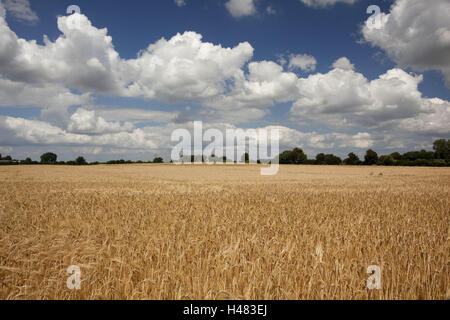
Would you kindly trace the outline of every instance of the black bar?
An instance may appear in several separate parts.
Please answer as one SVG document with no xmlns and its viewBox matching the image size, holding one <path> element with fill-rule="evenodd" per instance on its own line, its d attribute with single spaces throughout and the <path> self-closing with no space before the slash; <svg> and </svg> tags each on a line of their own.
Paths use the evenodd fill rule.
<svg viewBox="0 0 450 320">
<path fill-rule="evenodd" d="M 344 319 L 356 317 L 360 319 L 377 318 L 381 320 L 387 316 L 397 316 L 401 319 L 422 313 L 426 314 L 429 319 L 434 314 L 446 315 L 449 305 L 448 301 L 242 301 L 237 301 L 4 301 L 0 302 L 0 307 L 3 312 L 10 311 L 16 318 L 23 312 L 49 315 L 49 311 L 54 315 L 77 317 L 84 318 L 93 311 L 101 315 L 103 320 L 108 317 L 132 319 L 131 315 L 143 315 L 138 318 L 147 319 L 227 319 L 231 320 L 238 319 L 264 320 L 279 319 L 319 319 L 325 316 L 331 319 L 344 317 Z M 61 312 L 55 311 L 61 308 Z"/>
</svg>

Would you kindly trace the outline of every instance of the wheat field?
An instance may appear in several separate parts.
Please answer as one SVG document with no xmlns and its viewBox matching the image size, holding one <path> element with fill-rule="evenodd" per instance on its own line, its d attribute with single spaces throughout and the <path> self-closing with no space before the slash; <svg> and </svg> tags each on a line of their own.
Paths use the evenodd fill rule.
<svg viewBox="0 0 450 320">
<path fill-rule="evenodd" d="M 0 168 L 0 299 L 338 299 L 450 299 L 449 249 L 450 215 L 450 168 L 417 168 L 322 166 L 281 166 L 279 175 L 260 177 L 258 165 L 234 166 L 117 165 L 76 167 L 54 166 L 16 166 Z M 381 267 L 381 290 L 367 289 L 368 269 L 371 264 Z M 67 286 L 67 268 L 72 265 L 80 266 L 81 289 L 72 291 Z"/>
</svg>

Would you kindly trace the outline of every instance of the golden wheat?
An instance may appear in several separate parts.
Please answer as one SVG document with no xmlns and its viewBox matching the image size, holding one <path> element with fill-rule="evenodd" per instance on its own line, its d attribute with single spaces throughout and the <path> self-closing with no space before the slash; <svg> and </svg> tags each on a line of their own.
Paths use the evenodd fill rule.
<svg viewBox="0 0 450 320">
<path fill-rule="evenodd" d="M 79 167 L 45 166 L 0 167 L 0 299 L 445 299 L 450 297 L 449 272 L 450 168 L 321 167 L 315 166 L 282 166 L 278 176 L 260 177 L 258 166 L 221 166 L 128 165 Z M 379 290 L 369 290 L 366 285 L 369 265 L 381 266 L 383 287 Z M 81 290 L 69 290 L 66 284 L 70 264 L 81 268 Z"/>
</svg>

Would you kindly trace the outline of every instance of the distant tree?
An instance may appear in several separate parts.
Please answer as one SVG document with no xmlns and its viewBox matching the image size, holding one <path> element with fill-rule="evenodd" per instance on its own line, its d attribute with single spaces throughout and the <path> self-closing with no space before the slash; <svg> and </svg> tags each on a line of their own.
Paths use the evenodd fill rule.
<svg viewBox="0 0 450 320">
<path fill-rule="evenodd" d="M 154 158 L 153 163 L 160 164 L 160 163 L 164 163 L 164 162 L 163 158 L 159 157 L 155 157 L 157 158 Z"/>
<path fill-rule="evenodd" d="M 279 163 L 282 164 L 292 164 L 292 159 L 291 155 L 292 151 L 283 151 L 279 156 Z"/>
<path fill-rule="evenodd" d="M 402 159 L 402 155 L 398 152 L 395 152 L 391 154 L 391 157 L 395 160 L 400 160 Z"/>
<path fill-rule="evenodd" d="M 378 164 L 381 165 L 386 166 L 390 166 L 395 164 L 395 162 L 394 158 L 390 155 L 383 155 L 379 157 Z"/>
<path fill-rule="evenodd" d="M 433 144 L 433 148 L 435 152 L 435 155 L 436 159 L 441 159 L 450 160 L 450 140 L 440 139 L 441 140 L 436 140 Z"/>
<path fill-rule="evenodd" d="M 4 160 L 11 161 L 12 161 L 12 157 L 9 155 L 5 157 Z"/>
<path fill-rule="evenodd" d="M 358 156 L 357 155 L 353 153 L 349 153 L 348 156 L 349 157 L 345 159 L 344 162 L 347 165 L 357 165 L 361 163 L 361 162 Z"/>
<path fill-rule="evenodd" d="M 403 154 L 402 159 L 410 161 L 423 160 L 431 160 L 435 158 L 435 153 L 431 152 L 428 152 L 424 150 L 420 150 L 422 151 L 413 151 Z"/>
<path fill-rule="evenodd" d="M 32 164 L 33 162 L 31 158 L 27 157 L 25 160 L 21 161 L 21 164 L 28 165 Z"/>
<path fill-rule="evenodd" d="M 320 153 L 316 155 L 316 164 L 325 164 L 325 155 L 324 153 Z"/>
<path fill-rule="evenodd" d="M 366 152 L 364 164 L 368 165 L 372 165 L 377 164 L 378 160 L 378 154 L 374 151 L 371 149 L 370 149 Z"/>
<path fill-rule="evenodd" d="M 41 163 L 44 164 L 56 164 L 57 160 L 57 155 L 53 153 L 47 152 L 49 153 L 42 154 L 40 158 L 41 158 Z"/>
<path fill-rule="evenodd" d="M 78 165 L 86 165 L 88 164 L 85 159 L 85 158 L 81 156 L 79 157 L 75 160 L 75 164 Z"/>
<path fill-rule="evenodd" d="M 330 165 L 340 165 L 342 163 L 342 159 L 341 158 L 336 156 L 332 154 L 329 154 L 325 155 L 325 164 Z"/>
<path fill-rule="evenodd" d="M 302 164 L 306 162 L 307 158 L 306 154 L 304 153 L 302 149 L 298 148 L 294 148 L 291 153 L 290 157 L 293 164 Z"/>
<path fill-rule="evenodd" d="M 435 158 L 435 156 L 434 152 L 429 152 L 425 150 L 421 150 L 419 153 L 419 159 L 422 159 L 431 160 Z"/>
</svg>

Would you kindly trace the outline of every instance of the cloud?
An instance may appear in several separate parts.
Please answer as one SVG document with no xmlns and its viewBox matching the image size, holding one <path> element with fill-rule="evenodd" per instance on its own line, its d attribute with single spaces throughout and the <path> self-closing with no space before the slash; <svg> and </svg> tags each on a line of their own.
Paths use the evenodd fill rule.
<svg viewBox="0 0 450 320">
<path fill-rule="evenodd" d="M 33 23 L 38 21 L 39 19 L 36 13 L 31 9 L 29 0 L 3 0 L 4 6 L 8 13 L 12 14 L 13 17 L 20 20 Z M 4 17 L 4 14 L 0 14 L 1 15 Z"/>
<path fill-rule="evenodd" d="M 49 121 L 55 124 L 65 125 L 68 121 L 69 117 L 68 109 L 70 106 L 83 105 L 91 102 L 91 97 L 89 93 L 79 94 L 75 94 L 69 89 L 59 84 L 47 83 L 26 83 L 5 79 L 0 76 L 0 107 L 12 107 L 16 108 L 25 107 L 34 107 L 41 108 L 41 118 Z"/>
<path fill-rule="evenodd" d="M 269 15 L 273 15 L 277 13 L 277 12 L 272 6 L 268 6 L 266 9 L 266 11 Z"/>
<path fill-rule="evenodd" d="M 2 2 L 0 0 L 0 18 L 3 18 L 3 20 L 6 16 L 6 10 Z"/>
<path fill-rule="evenodd" d="M 418 71 L 433 70 L 438 70 L 443 73 L 448 87 L 450 86 L 450 2 L 446 0 L 435 0 L 431 1 L 413 0 L 397 0 L 392 6 L 388 14 L 381 13 L 381 20 L 382 24 L 380 29 L 370 28 L 366 25 L 362 28 L 363 39 L 372 45 L 382 48 L 392 60 L 398 64 L 401 68 L 411 68 Z"/>
<path fill-rule="evenodd" d="M 428 135 L 441 136 L 445 136 L 449 134 L 450 130 L 449 126 L 450 122 L 450 102 L 436 98 L 431 99 L 425 99 L 424 104 L 425 112 L 414 118 L 403 119 L 400 123 L 400 128 L 414 133 L 423 133 Z"/>
<path fill-rule="evenodd" d="M 353 4 L 359 0 L 299 0 L 302 2 L 306 5 L 312 7 L 325 7 L 334 5 L 337 3 Z"/>
<path fill-rule="evenodd" d="M 418 75 L 414 75 L 397 68 L 390 70 L 371 81 L 361 74 L 348 67 L 351 63 L 346 59 L 341 58 L 334 63 L 334 69 L 325 74 L 318 73 L 305 78 L 299 79 L 298 87 L 301 97 L 295 101 L 290 112 L 295 119 L 306 120 L 320 122 L 342 128 L 361 127 L 368 127 L 374 130 L 391 129 L 403 122 L 402 128 L 415 127 L 421 131 L 425 127 L 430 131 L 449 132 L 450 128 L 446 124 L 446 118 L 441 115 L 447 111 L 448 101 L 424 99 L 418 88 L 424 77 Z"/>
<path fill-rule="evenodd" d="M 296 54 L 298 55 L 291 54 L 289 57 L 289 62 L 288 66 L 289 70 L 292 70 L 299 69 L 306 72 L 310 72 L 315 70 L 316 68 L 317 63 L 316 59 L 312 56 L 305 54 Z"/>
<path fill-rule="evenodd" d="M 152 141 L 151 136 L 141 129 L 136 129 L 131 132 L 123 132 L 95 135 L 72 133 L 43 121 L 0 116 L 0 144 L 9 145 L 44 145 L 67 146 L 101 146 L 118 147 L 130 149 L 142 149 L 149 150 L 157 148 L 157 145 Z"/>
<path fill-rule="evenodd" d="M 104 107 L 99 107 L 97 106 L 92 109 L 95 110 L 96 114 L 108 121 L 127 121 L 133 123 L 157 122 L 164 123 L 173 122 L 177 120 L 182 112 L 177 111 L 171 112 L 160 111 L 141 109 L 120 108 Z"/>
<path fill-rule="evenodd" d="M 255 14 L 256 13 L 255 0 L 230 0 L 224 5 L 233 17 L 238 18 Z"/>
<path fill-rule="evenodd" d="M 0 107 L 6 107 L 10 106 L 19 107 L 38 107 L 42 108 L 49 107 L 58 107 L 65 108 L 74 105 L 80 105 L 86 103 L 90 100 L 89 94 L 78 95 L 73 93 L 65 87 L 57 84 L 47 83 L 30 84 L 8 80 L 0 77 Z"/>
<path fill-rule="evenodd" d="M 265 109 L 280 102 L 288 102 L 294 100 L 298 95 L 298 90 L 297 86 L 298 78 L 294 73 L 288 72 L 284 72 L 282 66 L 272 61 L 262 61 L 258 62 L 252 62 L 248 64 L 249 73 L 244 75 L 243 71 L 236 79 L 230 90 L 226 93 L 205 101 L 204 105 L 216 108 L 225 108 L 229 110 L 243 109 L 252 108 L 258 108 Z"/>
<path fill-rule="evenodd" d="M 277 129 L 280 131 L 280 145 L 289 148 L 299 147 L 313 150 L 341 148 L 345 148 L 350 149 L 355 148 L 364 149 L 372 146 L 375 142 L 370 133 L 363 132 L 353 135 L 342 133 L 333 133 L 321 134 L 314 132 L 304 132 L 283 126 L 271 126 L 264 128 L 268 130 Z"/>
<path fill-rule="evenodd" d="M 171 133 L 179 127 L 193 131 L 193 123 L 191 122 L 180 125 L 169 123 L 163 126 L 150 126 L 126 132 L 92 134 L 92 129 L 99 126 L 90 120 L 96 116 L 85 116 L 89 125 L 84 128 L 86 132 L 71 132 L 42 121 L 0 116 L 0 145 L 4 145 L 4 149 L 10 146 L 51 146 L 55 148 L 72 148 L 75 152 L 92 155 L 97 155 L 101 153 L 109 153 L 126 154 L 130 152 L 150 152 L 156 150 L 167 155 L 176 142 L 170 141 Z M 336 148 L 354 149 L 355 148 L 362 149 L 370 147 L 376 142 L 370 133 L 363 132 L 352 135 L 344 133 L 333 133 L 321 134 L 314 132 L 304 132 L 283 126 L 268 126 L 266 127 L 256 127 L 255 130 L 263 129 L 269 131 L 277 128 L 280 133 L 280 142 L 281 150 L 288 148 L 301 147 L 311 151 L 315 151 Z M 203 126 L 205 130 L 212 128 L 221 130 L 225 135 L 226 129 L 241 129 L 237 126 L 227 123 L 204 122 Z"/>
<path fill-rule="evenodd" d="M 58 84 L 84 91 L 104 93 L 120 93 L 121 87 L 121 62 L 119 56 L 113 47 L 111 37 L 107 36 L 107 29 L 98 29 L 92 26 L 90 22 L 84 15 L 75 14 L 58 18 L 58 28 L 63 34 L 54 42 L 49 41 L 47 37 L 44 37 L 44 45 L 38 45 L 35 40 L 29 41 L 18 38 L 14 32 L 10 30 L 4 19 L 0 17 L 0 36 L 3 44 L 0 50 L 0 75 L 12 81 L 37 84 L 48 83 Z M 73 28 L 78 22 L 80 28 Z"/>
<path fill-rule="evenodd" d="M 142 51 L 137 59 L 126 61 L 124 65 L 129 75 L 130 84 L 126 90 L 126 96 L 141 96 L 148 99 L 157 99 L 167 101 L 177 101 L 183 99 L 196 100 L 210 98 L 222 93 L 226 90 L 226 82 L 241 75 L 244 64 L 253 56 L 253 47 L 247 42 L 241 43 L 233 48 L 224 48 L 220 45 L 216 45 L 202 41 L 202 36 L 194 31 L 176 35 L 168 40 L 164 38 L 149 46 L 146 50 Z"/>
<path fill-rule="evenodd" d="M 239 124 L 254 121 L 261 119 L 269 113 L 267 109 L 263 108 L 253 108 L 247 107 L 243 108 L 237 107 L 233 108 L 233 99 L 225 99 L 221 101 L 216 101 L 216 108 L 208 109 L 203 109 L 199 111 L 198 118 L 205 119 L 203 120 L 211 122 L 220 121 L 227 122 L 235 124 Z M 223 104 L 220 103 L 230 103 L 226 107 L 226 109 L 219 107 Z M 192 121 L 192 117 L 188 119 Z"/>
<path fill-rule="evenodd" d="M 8 147 L 0 146 L 0 153 L 8 153 L 8 154 L 12 152 L 13 150 L 13 148 L 12 147 Z"/>
<path fill-rule="evenodd" d="M 125 122 L 123 125 L 119 122 L 107 121 L 101 117 L 96 115 L 96 111 L 89 111 L 80 107 L 70 118 L 70 121 L 68 125 L 68 131 L 74 133 L 101 134 L 110 133 L 127 132 L 131 132 L 134 130 L 134 126 L 130 122 Z"/>
<path fill-rule="evenodd" d="M 174 0 L 174 3 L 179 7 L 185 6 L 186 4 L 185 0 Z"/>
<path fill-rule="evenodd" d="M 355 68 L 354 64 L 351 64 L 350 60 L 348 58 L 344 57 L 342 57 L 334 62 L 332 66 L 336 69 L 347 70 L 354 70 Z"/>
<path fill-rule="evenodd" d="M 198 101 L 220 95 L 228 89 L 227 83 L 242 76 L 242 69 L 253 55 L 253 47 L 247 42 L 242 42 L 232 49 L 202 41 L 202 35 L 192 32 L 179 33 L 168 40 L 163 38 L 141 51 L 136 59 L 125 60 L 120 58 L 112 43 L 112 38 L 107 35 L 107 29 L 96 29 L 84 15 L 75 14 L 58 18 L 58 27 L 62 34 L 54 43 L 44 37 L 44 45 L 18 38 L 14 32 L 10 30 L 4 19 L 0 17 L 0 39 L 5 45 L 0 48 L 0 77 L 13 82 L 35 86 L 52 84 L 72 88 L 83 92 L 149 99 L 172 102 L 182 100 L 194 100 Z"/>
</svg>

